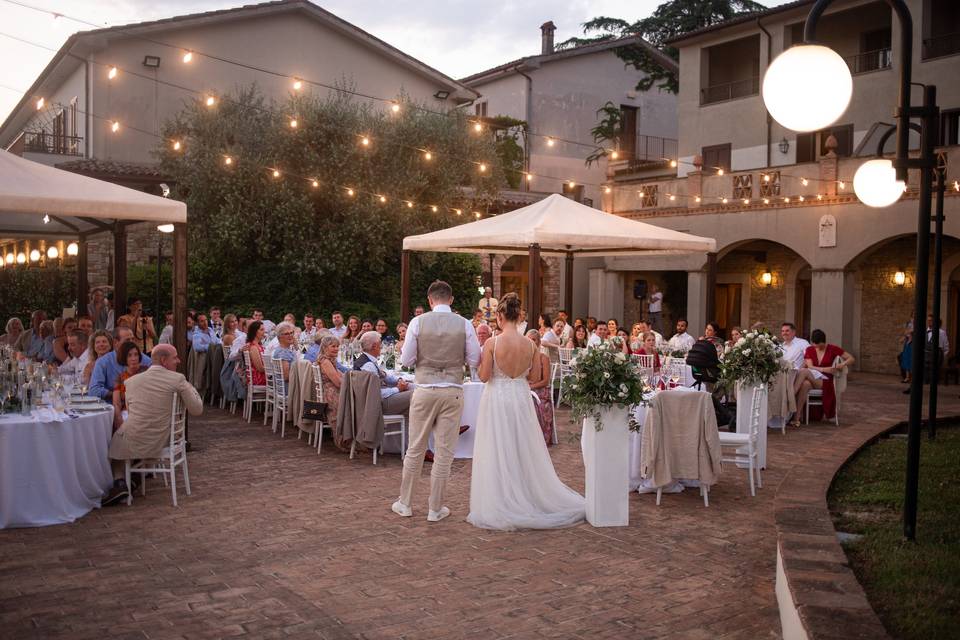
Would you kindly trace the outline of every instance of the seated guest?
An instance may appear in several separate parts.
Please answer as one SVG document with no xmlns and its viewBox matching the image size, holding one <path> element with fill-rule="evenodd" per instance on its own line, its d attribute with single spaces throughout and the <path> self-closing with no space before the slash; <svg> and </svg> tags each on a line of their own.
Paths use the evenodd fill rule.
<svg viewBox="0 0 960 640">
<path fill-rule="evenodd" d="M 372 321 L 368 319 L 364 319 L 361 324 L 360 331 L 361 335 L 366 332 L 374 330 L 374 325 Z"/>
<path fill-rule="evenodd" d="M 316 335 L 319 328 L 316 323 L 314 315 L 311 313 L 306 313 L 303 318 L 304 328 L 300 332 L 298 340 L 304 343 L 312 343 Z"/>
<path fill-rule="evenodd" d="M 340 342 L 335 336 L 328 334 L 319 339 L 319 354 L 316 359 L 316 363 L 320 369 L 323 397 L 318 400 L 327 404 L 327 411 L 325 422 L 330 425 L 333 434 L 338 434 L 337 423 L 337 417 L 341 384 L 343 372 L 338 361 Z M 336 442 L 337 447 L 341 447 L 342 443 Z"/>
<path fill-rule="evenodd" d="M 369 331 L 361 335 L 360 342 L 362 353 L 354 362 L 354 370 L 366 371 L 377 375 L 380 380 L 383 414 L 408 414 L 410 402 L 413 393 L 406 381 L 389 373 L 381 367 L 378 360 L 381 352 L 380 336 L 374 331 Z"/>
<path fill-rule="evenodd" d="M 101 503 L 105 506 L 116 503 L 128 497 L 129 491 L 124 479 L 124 464 L 127 460 L 150 459 L 158 458 L 164 448 L 169 445 L 172 414 L 172 397 L 174 393 L 179 395 L 186 410 L 192 415 L 200 415 L 203 410 L 203 403 L 198 393 L 176 369 L 180 361 L 176 349 L 172 345 L 160 344 L 152 350 L 156 362 L 143 373 L 127 380 L 125 384 L 128 410 L 128 417 L 113 435 L 109 450 L 115 485 Z"/>
<path fill-rule="evenodd" d="M 197 324 L 192 334 L 191 342 L 191 346 L 194 352 L 199 353 L 205 353 L 209 351 L 211 346 L 220 345 L 220 338 L 218 338 L 213 328 L 209 326 L 207 316 L 201 313 L 197 317 Z"/>
<path fill-rule="evenodd" d="M 661 369 L 661 363 L 659 358 L 659 354 L 656 347 L 656 337 L 652 331 L 647 331 L 642 336 L 642 346 L 638 351 L 634 352 L 639 355 L 653 355 L 653 368 L 656 373 Z"/>
<path fill-rule="evenodd" d="M 54 349 L 55 332 L 54 329 L 54 321 L 46 320 L 40 324 L 39 336 L 41 340 L 39 352 L 31 356 L 30 352 L 27 353 L 28 357 L 32 357 L 39 362 L 50 364 L 55 362 Z"/>
<path fill-rule="evenodd" d="M 641 333 L 652 332 L 656 338 L 656 343 L 658 350 L 664 341 L 662 335 L 653 328 L 653 324 L 648 320 L 641 320 L 639 324 L 640 324 L 642 329 Z"/>
<path fill-rule="evenodd" d="M 619 327 L 616 333 L 616 337 L 619 339 L 621 348 L 625 355 L 629 355 L 630 351 L 629 342 L 630 342 L 628 333 L 624 327 Z"/>
<path fill-rule="evenodd" d="M 559 349 L 562 344 L 562 335 L 565 328 L 565 324 L 563 320 L 557 319 L 547 331 L 542 334 L 540 342 L 540 347 L 548 357 L 551 363 L 555 363 L 559 361 Z"/>
<path fill-rule="evenodd" d="M 720 335 L 720 328 L 718 324 L 712 321 L 705 324 L 705 328 L 704 335 L 699 338 L 701 340 L 707 341 L 717 349 L 718 353 L 722 353 L 723 345 L 723 341 Z"/>
<path fill-rule="evenodd" d="M 588 332 L 586 327 L 584 324 L 580 324 L 575 327 L 570 341 L 567 343 L 566 348 L 581 349 L 587 347 L 588 337 Z"/>
<path fill-rule="evenodd" d="M 2 336 L 0 336 L 0 344 L 13 347 L 17 342 L 24 329 L 22 322 L 18 317 L 10 317 L 7 322 L 5 328 L 6 333 Z"/>
<path fill-rule="evenodd" d="M 238 326 L 238 322 L 236 316 L 231 313 L 223 317 L 221 333 L 221 343 L 226 347 L 231 347 L 235 340 L 241 335 Z"/>
<path fill-rule="evenodd" d="M 157 340 L 157 344 L 172 344 L 172 340 L 174 327 L 174 320 L 172 312 L 168 311 L 165 314 L 164 326 Z"/>
<path fill-rule="evenodd" d="M 831 419 L 835 416 L 836 406 L 836 397 L 832 378 L 837 372 L 850 366 L 854 361 L 854 357 L 839 346 L 827 344 L 825 333 L 817 328 L 811 334 L 813 345 L 807 347 L 804 356 L 804 367 L 798 371 L 794 389 L 796 395 L 797 417 L 803 414 L 810 388 L 823 390 L 823 419 Z M 835 367 L 833 363 L 839 357 L 842 361 Z M 793 423 L 796 427 L 799 423 L 796 419 Z"/>
<path fill-rule="evenodd" d="M 738 326 L 734 326 L 730 331 L 730 338 L 725 344 L 726 348 L 733 348 L 737 343 L 743 336 L 743 330 Z"/>
<path fill-rule="evenodd" d="M 242 351 L 248 351 L 250 355 L 250 376 L 253 385 L 258 386 L 266 385 L 265 367 L 264 360 L 264 348 L 262 341 L 266 334 L 266 330 L 261 321 L 254 321 L 249 324 L 245 341 L 242 347 Z"/>
<path fill-rule="evenodd" d="M 339 339 L 342 340 L 348 331 L 348 327 L 344 324 L 342 312 L 338 311 L 334 311 L 331 317 L 332 323 L 330 330 L 332 334 Z"/>
<path fill-rule="evenodd" d="M 481 348 L 487 340 L 493 336 L 493 332 L 488 323 L 483 323 L 476 328 L 476 334 Z"/>
<path fill-rule="evenodd" d="M 552 445 L 553 425 L 553 404 L 550 391 L 551 371 L 551 365 L 549 357 L 540 351 L 541 343 L 541 336 L 537 330 L 533 329 L 526 332 L 526 337 L 534 343 L 538 349 L 527 377 L 530 389 L 538 396 L 539 402 L 535 406 L 539 424 L 548 447 Z"/>
<path fill-rule="evenodd" d="M 592 316 L 588 316 L 586 324 L 588 332 L 591 336 L 596 330 L 598 323 L 596 318 Z"/>
<path fill-rule="evenodd" d="M 629 344 L 631 353 L 636 353 L 643 347 L 643 342 L 644 324 L 641 322 L 637 322 L 632 325 L 629 338 Z"/>
<path fill-rule="evenodd" d="M 569 340 L 572 334 L 573 327 L 569 324 L 568 319 L 569 316 L 565 310 L 562 309 L 557 312 L 557 319 L 561 320 L 564 324 L 563 332 L 561 335 L 561 344 L 566 344 Z"/>
<path fill-rule="evenodd" d="M 118 376 L 113 390 L 112 401 L 114 408 L 114 432 L 121 426 L 123 419 L 122 412 L 127 410 L 125 383 L 132 377 L 146 369 L 141 363 L 141 353 L 139 348 L 134 342 L 125 342 L 116 355 L 118 363 L 126 367 Z"/>
<path fill-rule="evenodd" d="M 538 326 L 537 328 L 542 337 L 546 335 L 547 332 L 552 330 L 553 324 L 550 316 L 545 313 L 541 313 L 538 317 Z"/>
<path fill-rule="evenodd" d="M 574 322 L 574 329 L 578 326 L 582 326 L 586 327 L 586 323 L 582 317 L 577 317 Z"/>
<path fill-rule="evenodd" d="M 676 333 L 670 339 L 668 343 L 671 351 L 682 351 L 686 352 L 690 350 L 696 342 L 695 338 L 687 332 L 688 323 L 686 319 L 681 317 L 677 320 L 676 327 Z"/>
<path fill-rule="evenodd" d="M 595 347 L 600 345 L 607 340 L 609 336 L 608 331 L 608 326 L 606 323 L 596 324 L 596 330 L 589 336 L 587 343 L 587 347 Z"/>
<path fill-rule="evenodd" d="M 341 341 L 345 343 L 357 341 L 361 335 L 360 326 L 360 321 L 358 317 L 351 315 L 348 319 L 346 332 L 341 336 Z"/>
<path fill-rule="evenodd" d="M 408 325 L 404 322 L 400 322 L 396 327 L 396 331 L 397 339 L 395 346 L 396 351 L 401 351 L 406 338 L 406 334 Z"/>
<path fill-rule="evenodd" d="M 472 321 L 475 330 L 480 324 L 485 322 L 483 311 L 479 309 L 475 309 Z"/>
<path fill-rule="evenodd" d="M 95 330 L 113 330 L 113 312 L 102 288 L 94 288 L 91 292 L 91 301 L 88 305 L 87 310 L 87 314 L 93 320 Z"/>
<path fill-rule="evenodd" d="M 40 325 L 46 320 L 46 316 L 45 312 L 38 310 L 31 314 L 31 328 L 21 332 L 14 345 L 14 350 L 25 357 L 34 358 L 36 354 L 40 352 L 43 346 L 40 335 Z"/>
<path fill-rule="evenodd" d="M 87 337 L 82 331 L 74 330 L 67 337 L 67 358 L 59 367 L 59 372 L 61 376 L 71 375 L 80 377 L 88 362 Z"/>
<path fill-rule="evenodd" d="M 619 325 L 617 320 L 611 318 L 607 320 L 608 334 L 610 336 L 616 336 Z"/>
<path fill-rule="evenodd" d="M 294 333 L 294 339 L 298 341 L 301 330 L 297 325 L 294 313 L 288 313 L 284 315 L 282 322 L 288 323 L 293 327 Z"/>
<path fill-rule="evenodd" d="M 388 345 L 395 343 L 396 339 L 388 331 L 388 325 L 384 319 L 380 318 L 375 322 L 375 329 L 381 337 L 381 344 Z"/>
<path fill-rule="evenodd" d="M 780 350 L 783 354 L 783 358 L 793 369 L 797 370 L 803 368 L 805 355 L 810 343 L 803 339 L 797 336 L 795 325 L 790 322 L 784 322 L 781 327 L 781 336 L 782 342 L 780 346 Z"/>
<path fill-rule="evenodd" d="M 89 316 L 80 316 L 77 319 L 77 329 L 83 332 L 88 338 L 94 332 L 93 326 L 93 322 Z"/>
<path fill-rule="evenodd" d="M 290 369 L 299 358 L 299 351 L 294 351 L 295 337 L 295 329 L 294 325 L 285 321 L 277 325 L 277 334 L 278 346 L 273 352 L 271 356 L 273 359 L 281 361 L 281 373 L 284 381 L 289 382 L 290 376 Z M 288 385 L 284 385 L 284 389 L 288 389 Z"/>
<path fill-rule="evenodd" d="M 92 375 L 93 369 L 98 359 L 103 356 L 112 352 L 113 344 L 113 340 L 110 332 L 103 330 L 97 330 L 88 340 L 87 345 L 87 349 L 84 354 L 86 361 L 81 373 L 81 384 L 89 385 Z"/>
<path fill-rule="evenodd" d="M 314 364 L 320 355 L 322 350 L 322 341 L 324 337 L 333 335 L 327 331 L 323 331 L 321 332 L 315 332 L 312 342 L 303 355 L 303 359 Z"/>
<path fill-rule="evenodd" d="M 118 377 L 127 366 L 119 362 L 116 356 L 120 351 L 123 344 L 132 341 L 132 331 L 127 327 L 116 327 L 113 332 L 113 340 L 114 352 L 99 357 L 94 366 L 89 385 L 89 395 L 103 399 L 107 401 L 112 401 L 112 394 Z M 142 364 L 147 367 L 152 364 L 150 357 L 142 354 Z"/>
</svg>

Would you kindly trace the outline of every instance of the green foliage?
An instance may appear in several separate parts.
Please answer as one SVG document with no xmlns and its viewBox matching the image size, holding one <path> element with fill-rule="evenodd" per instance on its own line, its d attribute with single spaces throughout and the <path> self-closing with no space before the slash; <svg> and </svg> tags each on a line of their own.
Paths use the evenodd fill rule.
<svg viewBox="0 0 960 640">
<path fill-rule="evenodd" d="M 490 118 L 484 120 L 493 130 L 497 157 L 504 174 L 504 178 L 508 186 L 512 189 L 517 189 L 521 185 L 524 166 L 524 148 L 520 140 L 527 130 L 527 122 L 501 115 Z"/>
<path fill-rule="evenodd" d="M 704 28 L 746 13 L 752 13 L 766 8 L 753 0 L 670 0 L 658 6 L 651 16 L 630 23 L 625 20 L 603 16 L 595 18 L 582 25 L 586 38 L 572 38 L 560 44 L 557 48 L 568 48 L 630 36 L 640 36 L 671 59 L 680 60 L 677 48 L 664 44 L 667 40 L 693 30 Z M 641 46 L 623 46 L 616 49 L 616 53 L 623 61 L 646 74 L 637 84 L 637 90 L 646 91 L 656 85 L 660 89 L 677 94 L 679 87 L 678 73 L 663 68 L 662 64 L 650 50 Z"/>
<path fill-rule="evenodd" d="M 163 313 L 172 310 L 172 268 L 169 262 L 164 261 L 161 268 L 160 304 L 157 308 L 157 275 L 156 264 L 148 265 L 127 265 L 127 290 L 128 296 L 136 296 L 140 298 L 148 315 L 159 319 L 162 327 Z"/>
<path fill-rule="evenodd" d="M 721 373 L 720 380 L 726 389 L 734 389 L 738 383 L 743 385 L 750 386 L 770 383 L 782 369 L 779 341 L 765 331 L 749 331 L 734 345 L 726 349 L 720 368 Z"/>
<path fill-rule="evenodd" d="M 59 317 L 64 308 L 73 306 L 76 296 L 76 267 L 37 267 L 15 266 L 0 269 L 0 333 L 3 332 L 6 321 L 12 317 L 19 317 L 28 329 L 31 312 L 42 309 L 50 317 Z"/>
<path fill-rule="evenodd" d="M 622 341 L 618 338 L 612 338 L 599 345 L 580 351 L 571 361 L 572 373 L 564 397 L 570 404 L 574 418 L 580 420 L 588 416 L 594 418 L 596 431 L 602 430 L 603 426 L 600 419 L 600 410 L 605 407 L 614 406 L 628 407 L 639 403 L 643 398 L 644 387 L 639 370 L 633 362 L 622 350 Z"/>
<path fill-rule="evenodd" d="M 935 442 L 922 438 L 916 543 L 905 543 L 902 534 L 902 515 L 904 492 L 904 462 L 906 458 L 906 440 L 899 438 L 882 440 L 864 449 L 838 473 L 828 496 L 836 530 L 859 534 L 863 537 L 844 546 L 850 563 L 870 602 L 893 637 L 909 640 L 956 637 L 956 622 L 960 617 L 960 518 L 960 494 L 957 490 L 956 462 L 960 453 L 960 431 L 955 427 L 939 429 Z"/>
<path fill-rule="evenodd" d="M 586 165 L 589 166 L 607 156 L 607 147 L 616 149 L 621 147 L 622 129 L 623 116 L 620 107 L 612 102 L 608 101 L 595 113 L 599 116 L 603 115 L 598 122 L 591 130 L 592 137 L 599 147 L 586 157 Z"/>
<path fill-rule="evenodd" d="M 213 304 L 242 314 L 258 306 L 271 318 L 309 310 L 327 316 L 332 309 L 395 320 L 399 315 L 400 256 L 403 238 L 466 222 L 453 209 L 482 210 L 496 198 L 497 186 L 505 180 L 494 139 L 470 135 L 467 118 L 458 112 L 447 115 L 428 113 L 402 98 L 399 113 L 386 112 L 339 92 L 328 97 L 293 95 L 282 101 L 267 101 L 255 86 L 222 97 L 215 111 L 193 102 L 163 128 L 163 138 L 185 140 L 184 151 L 178 153 L 166 146 L 156 150 L 164 169 L 177 182 L 172 195 L 188 203 L 190 256 L 191 305 L 199 308 Z M 435 276 L 450 280 L 456 295 L 468 296 L 480 271 L 478 259 L 467 255 L 428 256 L 414 253 L 410 264 L 413 300 Z M 474 162 L 486 159 L 491 169 L 482 175 Z M 369 148 L 359 144 L 360 135 L 370 136 Z M 294 115 L 299 122 L 296 130 L 287 126 Z M 225 153 L 235 160 L 229 167 L 224 164 Z M 434 160 L 425 160 L 423 150 L 431 151 Z M 387 204 L 380 204 L 378 194 L 387 196 Z M 460 187 L 471 186 L 467 199 Z M 273 166 L 283 174 L 273 179 Z M 320 188 L 310 186 L 315 177 Z"/>
</svg>

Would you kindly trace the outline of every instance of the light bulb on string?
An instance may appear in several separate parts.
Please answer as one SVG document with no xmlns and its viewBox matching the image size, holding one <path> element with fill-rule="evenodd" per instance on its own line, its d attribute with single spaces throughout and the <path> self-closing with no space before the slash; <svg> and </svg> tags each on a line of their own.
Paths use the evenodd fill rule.
<svg viewBox="0 0 960 640">
<path fill-rule="evenodd" d="M 387 200 L 385 196 L 384 195 L 380 195 L 379 198 L 379 202 L 382 203 L 386 203 Z"/>
<path fill-rule="evenodd" d="M 193 54 L 192 52 L 188 50 L 183 54 L 182 59 L 183 63 L 187 64 L 193 61 Z"/>
<path fill-rule="evenodd" d="M 551 137 L 547 137 L 546 142 L 547 146 L 552 148 L 555 144 L 555 140 Z"/>
<path fill-rule="evenodd" d="M 303 84 L 302 80 L 295 78 L 294 79 L 292 83 L 292 86 L 295 91 L 299 91 L 303 88 Z"/>
<path fill-rule="evenodd" d="M 672 201 L 676 201 L 677 197 L 676 195 L 672 194 L 669 195 L 669 199 L 672 203 Z"/>
<path fill-rule="evenodd" d="M 481 213 L 478 211 L 479 212 L 475 212 L 475 217 L 476 219 L 480 219 L 481 217 Z"/>
<path fill-rule="evenodd" d="M 748 206 L 750 203 L 750 199 L 746 198 L 743 199 L 743 204 Z"/>
<path fill-rule="evenodd" d="M 805 201 L 805 197 L 802 195 L 798 197 L 799 202 L 803 202 Z"/>
<path fill-rule="evenodd" d="M 369 137 L 365 136 L 364 135 L 361 139 L 361 145 L 365 147 L 367 147 L 370 145 L 370 141 Z"/>
<path fill-rule="evenodd" d="M 480 163 L 478 167 L 478 168 L 481 173 L 485 173 L 487 169 L 487 165 L 484 163 Z"/>
<path fill-rule="evenodd" d="M 616 160 L 619 158 L 619 154 L 618 151 L 615 150 L 610 153 L 610 155 L 611 159 Z"/>
<path fill-rule="evenodd" d="M 395 102 L 393 102 L 391 106 L 391 110 L 393 113 L 397 113 L 400 111 L 400 107 L 399 103 Z"/>
<path fill-rule="evenodd" d="M 768 174 L 763 174 L 762 178 L 764 182 L 765 182 L 769 183 L 771 180 L 771 176 Z"/>
<path fill-rule="evenodd" d="M 435 213 L 438 211 L 438 207 L 435 205 L 431 205 L 431 207 L 430 208 L 433 213 Z"/>
<path fill-rule="evenodd" d="M 233 163 L 233 159 L 231 156 L 227 155 L 224 159 L 224 164 L 228 166 L 232 165 Z"/>
<path fill-rule="evenodd" d="M 172 149 L 175 151 L 180 151 L 182 147 L 182 142 L 178 140 L 174 140 L 172 144 Z"/>
<path fill-rule="evenodd" d="M 406 201 L 406 204 L 407 208 L 413 208 L 414 204 L 412 201 Z"/>
<path fill-rule="evenodd" d="M 109 69 L 108 74 L 108 79 L 112 80 L 116 78 L 118 74 L 118 70 L 116 66 L 113 66 Z"/>
<path fill-rule="evenodd" d="M 37 99 L 36 103 L 36 107 L 37 111 L 42 110 L 45 104 L 45 98 L 41 97 Z"/>
<path fill-rule="evenodd" d="M 700 203 L 702 200 L 703 199 L 699 196 L 695 196 L 694 200 L 696 203 Z"/>
<path fill-rule="evenodd" d="M 675 168 L 679 165 L 678 164 L 677 160 L 671 160 L 670 163 L 669 162 L 671 168 Z"/>
<path fill-rule="evenodd" d="M 319 186 L 319 181 L 316 179 L 312 179 L 311 182 L 312 187 L 314 188 L 318 188 Z"/>
<path fill-rule="evenodd" d="M 50 246 L 47 250 L 46 254 L 48 259 L 54 260 L 59 257 L 59 249 L 55 246 Z"/>
<path fill-rule="evenodd" d="M 115 133 L 119 132 L 120 128 L 120 123 L 117 121 L 112 121 L 111 126 L 111 130 L 114 134 Z"/>
<path fill-rule="evenodd" d="M 839 181 L 838 184 L 838 186 L 840 190 L 844 190 L 845 188 L 845 182 L 843 181 Z"/>
<path fill-rule="evenodd" d="M 432 160 L 432 153 L 429 151 L 425 151 L 424 154 L 424 158 L 427 162 L 428 161 Z"/>
<path fill-rule="evenodd" d="M 804 178 L 801 178 L 801 184 L 804 186 L 808 186 L 809 183 L 808 179 Z"/>
<path fill-rule="evenodd" d="M 717 171 L 717 175 L 719 176 L 723 176 L 724 174 L 724 169 L 722 168 L 718 168 Z"/>
<path fill-rule="evenodd" d="M 40 251 L 36 249 L 34 249 L 30 251 L 29 257 L 31 262 L 36 262 L 40 260 L 41 256 Z"/>
<path fill-rule="evenodd" d="M 67 255 L 74 256 L 78 255 L 79 251 L 79 245 L 75 242 L 71 242 L 67 247 Z"/>
<path fill-rule="evenodd" d="M 462 215 L 462 210 L 460 209 L 454 209 L 455 213 L 459 216 Z"/>
<path fill-rule="evenodd" d="M 765 205 L 769 205 L 770 203 L 770 202 L 769 198 L 765 198 L 764 197 L 763 202 Z"/>
<path fill-rule="evenodd" d="M 784 197 L 784 203 L 790 204 L 790 198 L 788 197 Z"/>
<path fill-rule="evenodd" d="M 21 265 L 26 263 L 26 254 L 22 252 L 19 252 L 16 257 L 16 263 Z"/>
<path fill-rule="evenodd" d="M 723 197 L 721 202 L 723 203 L 721 204 L 727 204 L 728 202 L 728 198 L 724 197 Z"/>
<path fill-rule="evenodd" d="M 608 185 L 609 186 L 605 186 L 604 191 L 607 195 L 608 194 L 612 193 L 612 188 Z"/>
<path fill-rule="evenodd" d="M 576 184 L 575 181 L 571 180 L 569 180 L 568 183 L 569 188 L 571 189 L 575 188 Z"/>
<path fill-rule="evenodd" d="M 295 117 L 289 121 L 289 125 L 291 129 L 297 129 L 298 127 L 298 121 Z"/>
<path fill-rule="evenodd" d="M 350 188 L 347 188 L 347 195 L 352 197 L 353 195 L 354 197 L 355 193 L 354 189 Z"/>
<path fill-rule="evenodd" d="M 533 179 L 533 174 L 529 173 L 526 173 L 525 176 L 526 176 L 526 180 L 528 183 L 532 181 Z"/>
<path fill-rule="evenodd" d="M 279 178 L 281 175 L 280 171 L 277 169 L 273 169 L 272 174 L 273 178 Z"/>
<path fill-rule="evenodd" d="M 821 194 L 817 194 L 817 200 L 823 200 L 823 195 Z"/>
<path fill-rule="evenodd" d="M 216 99 L 213 95 L 208 95 L 205 99 L 205 103 L 207 107 L 213 107 L 216 103 Z"/>
<path fill-rule="evenodd" d="M 478 133 L 482 131 L 483 126 L 481 122 L 478 121 L 474 123 L 473 127 L 474 131 Z"/>
</svg>

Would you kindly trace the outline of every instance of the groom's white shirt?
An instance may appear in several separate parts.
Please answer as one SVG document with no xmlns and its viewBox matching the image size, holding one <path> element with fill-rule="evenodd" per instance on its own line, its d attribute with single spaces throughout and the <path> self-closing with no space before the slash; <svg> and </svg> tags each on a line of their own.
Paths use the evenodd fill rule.
<svg viewBox="0 0 960 640">
<path fill-rule="evenodd" d="M 419 333 L 419 315 L 410 321 L 401 353 L 401 364 L 406 367 L 414 367 L 416 363 L 418 350 L 417 344 Z M 463 319 L 465 327 L 465 363 L 470 367 L 478 366 L 481 356 L 481 349 L 473 326 L 470 320 Z M 450 383 L 437 383 L 433 384 L 421 384 L 417 385 L 427 388 L 436 387 L 461 387 L 462 385 Z M 437 305 L 431 310 L 436 313 L 453 313 L 448 305 Z"/>
</svg>

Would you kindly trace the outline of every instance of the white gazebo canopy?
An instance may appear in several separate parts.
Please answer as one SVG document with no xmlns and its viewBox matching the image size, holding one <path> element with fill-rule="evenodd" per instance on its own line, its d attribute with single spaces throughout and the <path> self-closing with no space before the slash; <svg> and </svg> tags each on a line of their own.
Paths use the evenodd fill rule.
<svg viewBox="0 0 960 640">
<path fill-rule="evenodd" d="M 6 151 L 0 151 L 0 237 L 20 238 L 77 236 L 104 230 L 104 225 L 119 220 L 165 223 L 185 223 L 187 218 L 186 205 L 182 202 L 171 200 L 100 180 L 73 173 L 24 159 Z M 42 221 L 45 215 L 50 215 L 50 222 Z"/>
<path fill-rule="evenodd" d="M 572 309 L 573 256 L 657 255 L 670 254 L 711 253 L 716 251 L 715 239 L 696 236 L 610 214 L 578 203 L 559 194 L 553 194 L 538 202 L 500 215 L 422 235 L 406 237 L 403 242 L 401 312 L 405 321 L 409 313 L 409 251 L 529 254 L 529 289 L 526 305 L 529 317 L 536 318 L 541 306 L 539 288 L 541 256 L 561 256 L 566 258 L 566 305 Z"/>
<path fill-rule="evenodd" d="M 716 250 L 716 240 L 683 233 L 611 214 L 586 206 L 559 194 L 553 194 L 539 202 L 493 217 L 421 235 L 406 237 L 403 243 L 403 250 L 449 252 L 490 252 L 506 254 L 528 253 L 530 245 L 539 245 L 541 255 L 565 256 L 569 254 L 594 256 L 712 252 Z"/>
</svg>

